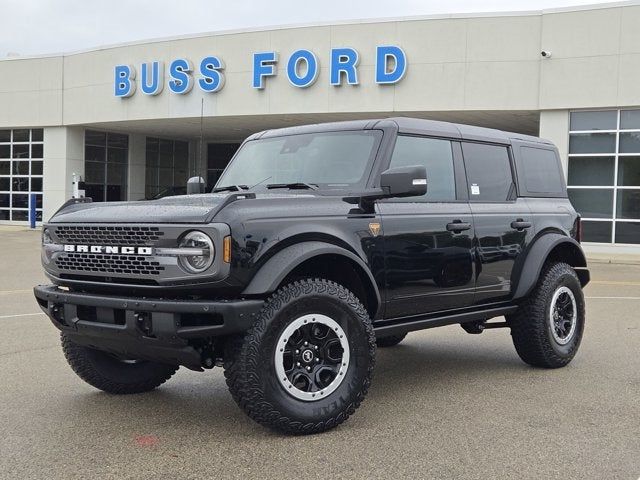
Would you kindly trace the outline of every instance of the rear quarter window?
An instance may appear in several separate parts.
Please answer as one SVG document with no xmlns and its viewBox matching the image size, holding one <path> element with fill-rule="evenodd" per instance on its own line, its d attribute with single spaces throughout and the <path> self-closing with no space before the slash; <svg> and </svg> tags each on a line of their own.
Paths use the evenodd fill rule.
<svg viewBox="0 0 640 480">
<path fill-rule="evenodd" d="M 522 146 L 520 149 L 520 158 L 518 175 L 522 177 L 523 182 L 526 189 L 530 194 L 551 194 L 556 195 L 565 193 L 565 189 L 563 179 L 563 174 L 560 167 L 556 152 L 553 150 Z"/>
</svg>

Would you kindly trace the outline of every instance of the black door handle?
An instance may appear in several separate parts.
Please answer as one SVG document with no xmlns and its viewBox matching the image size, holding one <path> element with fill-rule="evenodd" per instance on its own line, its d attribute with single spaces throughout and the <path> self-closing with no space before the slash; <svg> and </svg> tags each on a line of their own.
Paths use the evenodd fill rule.
<svg viewBox="0 0 640 480">
<path fill-rule="evenodd" d="M 471 229 L 471 224 L 469 223 L 463 222 L 460 220 L 455 220 L 452 222 L 447 224 L 446 226 L 447 230 L 456 233 Z"/>
<path fill-rule="evenodd" d="M 531 227 L 532 226 L 531 222 L 525 221 L 522 219 L 518 219 L 510 223 L 511 228 L 520 231 Z"/>
</svg>

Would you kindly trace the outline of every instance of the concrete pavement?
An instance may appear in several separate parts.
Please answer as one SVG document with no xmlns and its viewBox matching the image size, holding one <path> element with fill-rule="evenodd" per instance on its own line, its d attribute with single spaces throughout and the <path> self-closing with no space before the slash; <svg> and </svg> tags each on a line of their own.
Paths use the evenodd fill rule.
<svg viewBox="0 0 640 480">
<path fill-rule="evenodd" d="M 640 265 L 592 264 L 592 284 L 586 289 L 588 314 L 584 340 L 576 359 L 566 368 L 553 371 L 529 368 L 517 358 L 508 330 L 492 330 L 473 336 L 454 326 L 413 333 L 398 347 L 379 351 L 373 386 L 363 405 L 349 421 L 333 431 L 310 437 L 284 436 L 268 431 L 246 418 L 227 393 L 221 368 L 200 374 L 181 369 L 175 377 L 153 393 L 131 396 L 111 396 L 90 388 L 73 374 L 61 354 L 57 331 L 39 311 L 29 289 L 44 279 L 39 266 L 39 232 L 3 228 L 0 232 L 0 434 L 0 478 L 371 478 L 489 478 L 638 479 L 640 468 Z"/>
</svg>

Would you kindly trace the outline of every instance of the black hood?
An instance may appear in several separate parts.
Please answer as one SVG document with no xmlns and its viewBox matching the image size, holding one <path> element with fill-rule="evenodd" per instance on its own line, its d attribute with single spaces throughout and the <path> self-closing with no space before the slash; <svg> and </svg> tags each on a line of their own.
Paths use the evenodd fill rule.
<svg viewBox="0 0 640 480">
<path fill-rule="evenodd" d="M 63 208 L 51 218 L 51 223 L 206 223 L 229 194 L 203 194 L 168 197 L 151 201 L 121 202 L 94 202 L 73 204 Z"/>
</svg>

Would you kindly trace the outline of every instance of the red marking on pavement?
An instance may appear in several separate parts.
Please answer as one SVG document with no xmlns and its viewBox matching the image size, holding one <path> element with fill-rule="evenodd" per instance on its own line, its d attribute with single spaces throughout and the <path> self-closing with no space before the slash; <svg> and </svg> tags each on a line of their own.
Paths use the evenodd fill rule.
<svg viewBox="0 0 640 480">
<path fill-rule="evenodd" d="M 135 437 L 135 442 L 137 446 L 145 447 L 157 445 L 159 440 L 157 436 L 153 435 L 140 435 Z"/>
</svg>

